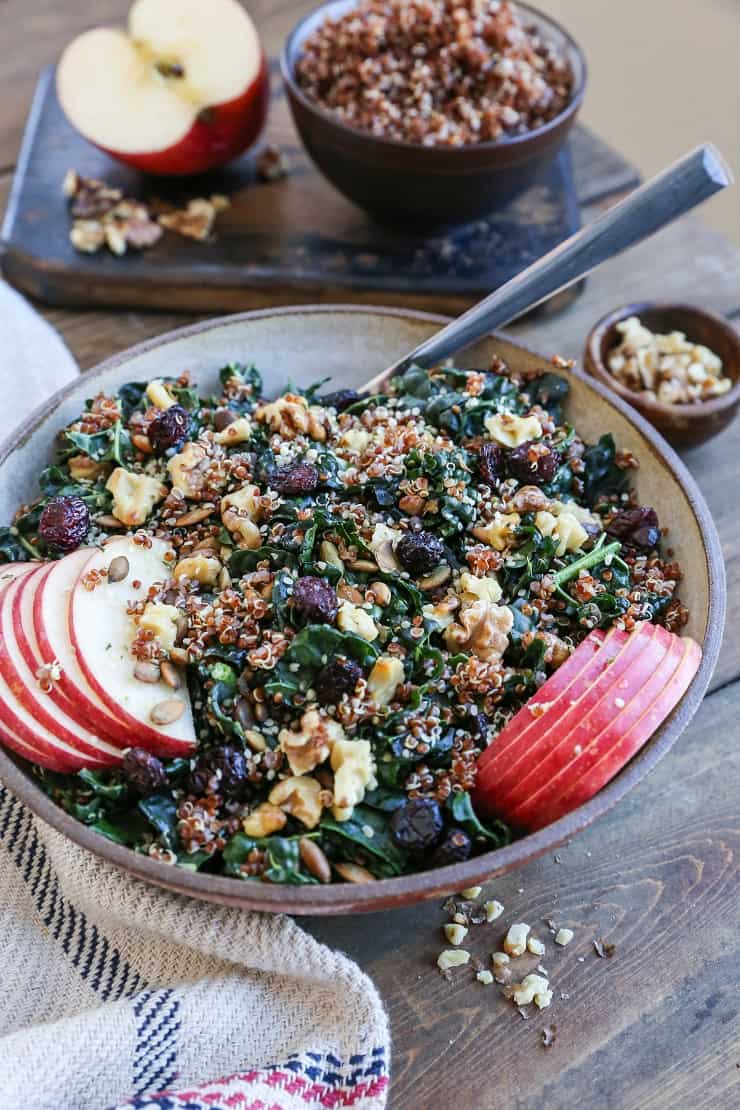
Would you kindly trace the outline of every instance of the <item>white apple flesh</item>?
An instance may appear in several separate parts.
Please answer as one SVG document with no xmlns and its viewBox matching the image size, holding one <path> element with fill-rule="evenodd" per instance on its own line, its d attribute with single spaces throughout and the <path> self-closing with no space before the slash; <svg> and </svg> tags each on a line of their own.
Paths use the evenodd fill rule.
<svg viewBox="0 0 740 1110">
<path fill-rule="evenodd" d="M 13 606 L 15 596 L 28 577 L 39 573 L 36 569 L 6 586 L 0 599 L 0 671 L 6 684 L 15 697 L 17 704 L 30 714 L 37 728 L 43 728 L 44 734 L 60 741 L 69 749 L 79 754 L 82 766 L 88 765 L 88 760 L 97 765 L 113 765 L 119 763 L 123 753 L 121 749 L 89 729 L 77 719 L 70 716 L 62 705 L 53 703 L 45 689 L 47 682 L 43 672 L 39 675 L 29 667 L 18 645 L 13 624 Z"/>
<path fill-rule="evenodd" d="M 171 550 L 162 540 L 153 539 L 150 547 L 141 546 L 128 537 L 109 541 L 102 549 L 95 550 L 83 567 L 73 591 L 68 613 L 68 635 L 87 683 L 107 707 L 130 731 L 130 742 L 162 756 L 186 756 L 192 754 L 196 737 L 187 685 L 184 675 L 179 689 L 173 690 L 162 681 L 151 683 L 139 681 L 134 674 L 135 660 L 130 650 L 137 629 L 133 618 L 127 611 L 127 604 L 146 601 L 150 587 L 167 579 L 171 572 L 163 557 Z M 182 707 L 180 716 L 170 724 L 155 724 L 151 714 L 164 702 L 179 702 Z M 129 572 L 123 580 L 112 582 L 107 580 L 107 570 L 113 559 L 122 555 L 128 560 Z M 92 572 L 102 572 L 106 577 L 92 589 L 85 588 L 86 577 Z"/>
<path fill-rule="evenodd" d="M 47 730 L 25 707 L 15 692 L 19 682 L 13 677 L 13 668 L 0 667 L 0 738 L 7 747 L 35 763 L 52 770 L 64 772 L 74 772 L 85 766 L 95 767 L 107 765 L 108 761 L 90 757 L 86 759 L 80 755 L 78 750 Z M 0 588 L 0 603 L 11 584 L 6 579 L 6 585 Z M 0 637 L 0 649 L 4 648 L 4 637 Z M 10 684 L 6 679 L 6 673 L 12 675 Z"/>
<path fill-rule="evenodd" d="M 55 562 L 45 565 L 40 576 L 26 587 L 33 593 L 32 610 L 34 632 L 43 665 L 58 662 L 60 670 L 57 691 L 78 706 L 81 715 L 91 726 L 124 747 L 130 746 L 136 741 L 132 738 L 131 727 L 104 702 L 88 682 L 81 668 L 77 652 L 73 649 L 68 630 L 68 615 L 73 589 L 83 568 L 95 550 L 91 548 L 82 548 Z"/>
<path fill-rule="evenodd" d="M 65 49 L 57 70 L 57 90 L 61 105 L 70 122 L 83 136 L 115 158 L 148 173 L 162 175 L 187 175 L 203 172 L 239 156 L 257 139 L 265 121 L 269 97 L 269 77 L 265 57 L 251 18 L 236 0 L 136 0 L 129 12 L 128 29 L 101 27 L 83 33 Z"/>
</svg>

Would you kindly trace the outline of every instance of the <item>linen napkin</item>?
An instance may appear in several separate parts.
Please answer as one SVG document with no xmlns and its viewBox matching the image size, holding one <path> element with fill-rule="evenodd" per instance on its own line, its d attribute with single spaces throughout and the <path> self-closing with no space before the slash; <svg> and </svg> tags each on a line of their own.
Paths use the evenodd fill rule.
<svg viewBox="0 0 740 1110">
<path fill-rule="evenodd" d="M 389 1047 L 388 1020 L 373 984 L 352 961 L 316 942 L 289 918 L 252 913 L 202 903 L 149 886 L 79 848 L 34 817 L 11 792 L 0 783 L 0 1110 L 234 1110 L 304 1110 L 315 1107 L 379 1110 L 386 1105 Z M 0 283 L 0 318 L 3 385 L 14 400 L 0 414 L 0 441 L 22 415 L 76 372 L 73 360 L 56 336 L 21 298 Z"/>
</svg>

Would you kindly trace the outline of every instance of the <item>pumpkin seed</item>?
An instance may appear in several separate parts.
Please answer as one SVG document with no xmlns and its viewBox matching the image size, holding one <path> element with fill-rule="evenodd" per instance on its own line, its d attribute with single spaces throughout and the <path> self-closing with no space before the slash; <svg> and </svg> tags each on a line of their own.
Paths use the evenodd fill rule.
<svg viewBox="0 0 740 1110">
<path fill-rule="evenodd" d="M 171 688 L 175 690 L 179 689 L 182 684 L 181 676 L 171 662 L 165 660 L 160 664 L 161 676 L 164 682 Z"/>
<path fill-rule="evenodd" d="M 129 561 L 126 556 L 122 555 L 114 558 L 111 563 L 108 569 L 108 582 L 113 583 L 125 580 L 129 573 L 130 567 Z"/>
<path fill-rule="evenodd" d="M 174 699 L 170 699 L 159 703 L 153 707 L 150 714 L 150 718 L 154 724 L 162 726 L 168 725 L 173 723 L 180 719 L 183 714 L 185 706 L 182 701 Z"/>
<path fill-rule="evenodd" d="M 375 877 L 366 868 L 351 862 L 334 863 L 334 868 L 342 878 L 351 883 L 362 883 L 375 881 Z"/>
<path fill-rule="evenodd" d="M 174 522 L 176 527 L 184 527 L 200 523 L 208 518 L 214 512 L 214 506 L 207 505 L 202 507 L 193 509 L 179 516 Z"/>
<path fill-rule="evenodd" d="M 299 842 L 299 856 L 309 872 L 322 883 L 329 883 L 331 879 L 331 868 L 325 853 L 315 841 L 304 837 Z"/>
<path fill-rule="evenodd" d="M 138 661 L 134 668 L 134 677 L 139 681 L 152 684 L 159 682 L 161 676 L 160 671 L 160 667 L 155 663 L 147 661 Z"/>
<path fill-rule="evenodd" d="M 450 566 L 443 564 L 438 567 L 430 574 L 418 580 L 417 583 L 420 589 L 427 591 L 435 589 L 445 584 L 451 578 L 452 572 Z"/>
</svg>

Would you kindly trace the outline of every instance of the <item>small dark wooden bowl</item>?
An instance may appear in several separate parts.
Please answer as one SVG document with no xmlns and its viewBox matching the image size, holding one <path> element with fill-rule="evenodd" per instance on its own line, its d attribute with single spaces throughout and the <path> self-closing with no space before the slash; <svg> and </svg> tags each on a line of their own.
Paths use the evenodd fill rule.
<svg viewBox="0 0 740 1110">
<path fill-rule="evenodd" d="M 740 334 L 729 321 L 705 309 L 690 305 L 646 302 L 638 302 L 616 309 L 599 321 L 588 335 L 584 351 L 584 368 L 604 385 L 633 406 L 673 444 L 682 447 L 696 446 L 718 434 L 732 421 L 740 404 Z M 651 330 L 663 334 L 676 330 L 684 332 L 690 341 L 707 346 L 722 359 L 725 373 L 735 382 L 725 395 L 707 401 L 677 405 L 670 405 L 648 398 L 623 386 L 608 369 L 608 353 L 621 341 L 616 325 L 634 314 Z"/>
<path fill-rule="evenodd" d="M 317 166 L 341 193 L 383 221 L 423 224 L 427 226 L 462 223 L 480 217 L 531 185 L 562 148 L 585 95 L 586 64 L 581 50 L 567 32 L 549 18 L 525 4 L 515 4 L 549 41 L 557 45 L 569 60 L 574 79 L 573 97 L 563 112 L 543 126 L 519 136 L 456 148 L 432 147 L 380 138 L 348 126 L 308 97 L 295 81 L 295 68 L 306 38 L 328 18 L 337 18 L 355 6 L 356 0 L 332 0 L 313 11 L 296 25 L 288 37 L 281 60 L 282 73 L 293 118 L 305 147 Z"/>
</svg>

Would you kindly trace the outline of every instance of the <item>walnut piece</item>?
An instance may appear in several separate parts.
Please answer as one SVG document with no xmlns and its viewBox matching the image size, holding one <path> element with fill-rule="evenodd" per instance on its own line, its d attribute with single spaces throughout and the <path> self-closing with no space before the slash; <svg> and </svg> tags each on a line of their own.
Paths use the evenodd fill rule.
<svg viewBox="0 0 740 1110">
<path fill-rule="evenodd" d="M 444 632 L 445 642 L 449 651 L 454 652 L 462 651 L 475 656 L 486 663 L 500 660 L 508 645 L 508 635 L 513 625 L 513 614 L 507 606 L 498 606 L 488 601 L 479 599 L 470 603 L 465 603 L 461 606 L 456 623 L 451 624 Z"/>
<path fill-rule="evenodd" d="M 186 208 L 160 213 L 158 218 L 160 224 L 167 229 L 183 236 L 199 241 L 205 241 L 212 232 L 216 217 L 218 211 L 230 205 L 226 197 L 213 196 L 209 199 L 201 198 L 190 199 Z"/>
<path fill-rule="evenodd" d="M 306 774 L 328 758 L 335 744 L 345 739 L 345 733 L 341 725 L 318 710 L 312 708 L 305 711 L 302 716 L 299 731 L 295 732 L 289 729 L 282 729 L 278 736 L 279 746 L 285 754 L 292 772 L 298 776 Z"/>
<path fill-rule="evenodd" d="M 258 500 L 261 492 L 257 486 L 247 483 L 238 490 L 222 498 L 220 506 L 222 521 L 227 530 L 236 536 L 240 547 L 251 549 L 259 548 L 261 544 L 260 530 L 256 522 L 259 514 Z"/>
<path fill-rule="evenodd" d="M 258 805 L 255 810 L 242 820 L 242 828 L 245 834 L 251 837 L 260 838 L 265 837 L 282 829 L 287 822 L 286 813 L 279 807 L 269 802 Z"/>
<path fill-rule="evenodd" d="M 203 443 L 196 441 L 188 441 L 180 452 L 168 460 L 167 467 L 172 486 L 177 489 L 187 498 L 197 498 L 204 487 L 206 473 L 211 461 L 207 447 Z"/>
<path fill-rule="evenodd" d="M 296 394 L 288 393 L 274 401 L 258 406 L 254 415 L 257 422 L 266 424 L 272 432 L 278 434 L 282 439 L 291 440 L 300 435 L 306 435 L 319 442 L 324 442 L 327 437 L 328 415 L 320 406 L 309 406 L 305 398 Z"/>
<path fill-rule="evenodd" d="M 105 487 L 113 496 L 112 514 L 121 522 L 132 527 L 140 526 L 145 522 L 155 505 L 167 497 L 167 489 L 158 479 L 142 474 L 133 473 L 122 467 L 117 467 L 110 476 Z"/>
<path fill-rule="evenodd" d="M 341 739 L 333 744 L 331 752 L 331 766 L 334 772 L 334 794 L 333 815 L 337 821 L 344 821 L 351 818 L 354 806 L 363 801 L 366 787 L 372 789 L 376 786 L 375 772 L 370 741 Z"/>
<path fill-rule="evenodd" d="M 191 556 L 186 557 L 179 561 L 174 570 L 173 575 L 176 580 L 186 578 L 191 581 L 196 581 L 205 585 L 216 585 L 222 570 L 222 565 L 219 559 L 205 554 L 196 553 Z"/>
<path fill-rule="evenodd" d="M 302 775 L 281 780 L 271 791 L 268 799 L 271 805 L 280 807 L 284 812 L 294 817 L 310 829 L 317 826 L 321 818 L 324 792 L 320 783 L 309 775 Z"/>
</svg>

